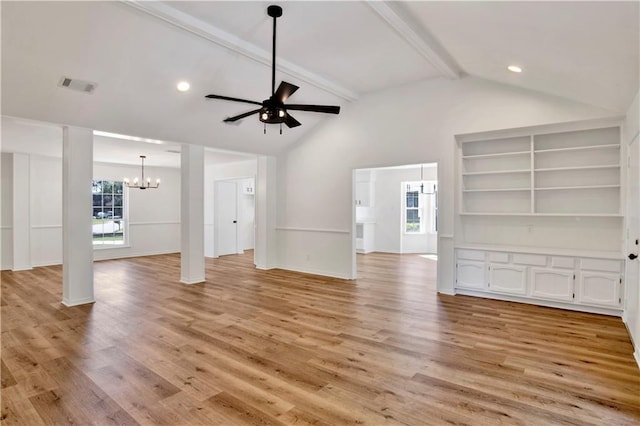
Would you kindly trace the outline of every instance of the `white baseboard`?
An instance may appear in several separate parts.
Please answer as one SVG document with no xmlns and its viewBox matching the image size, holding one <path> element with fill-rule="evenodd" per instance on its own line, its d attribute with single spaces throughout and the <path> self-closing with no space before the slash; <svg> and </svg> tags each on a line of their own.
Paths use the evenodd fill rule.
<svg viewBox="0 0 640 426">
<path fill-rule="evenodd" d="M 195 279 L 189 280 L 183 277 L 181 277 L 180 282 L 184 284 L 190 285 L 195 284 L 202 283 L 206 281 L 205 277 L 203 277 L 200 279 Z"/>
<path fill-rule="evenodd" d="M 351 277 L 350 274 L 335 273 L 334 271 L 330 271 L 310 268 L 299 267 L 288 265 L 280 265 L 278 268 L 286 270 L 304 273 L 324 276 L 332 278 L 337 278 L 347 280 L 352 280 L 355 279 Z"/>
<path fill-rule="evenodd" d="M 31 270 L 34 268 L 30 265 L 23 265 L 25 266 L 20 266 L 11 268 L 12 271 L 22 271 Z"/>
<path fill-rule="evenodd" d="M 256 269 L 263 270 L 270 270 L 278 268 L 275 266 L 267 267 L 267 266 L 255 264 Z"/>
<path fill-rule="evenodd" d="M 437 293 L 442 294 L 449 295 L 453 296 L 457 294 L 456 293 L 455 290 L 437 290 Z"/>
<path fill-rule="evenodd" d="M 68 307 L 78 306 L 79 305 L 95 303 L 95 300 L 92 296 L 88 298 L 72 300 L 64 300 L 63 298 L 62 304 Z"/>
<path fill-rule="evenodd" d="M 111 260 L 124 258 L 128 258 L 150 256 L 180 253 L 180 250 L 174 250 L 149 251 L 145 251 L 135 252 L 125 254 L 103 257 L 96 259 L 94 257 L 94 262 L 106 260 Z"/>
<path fill-rule="evenodd" d="M 505 295 L 494 293 L 488 293 L 458 288 L 454 290 L 457 294 L 492 299 L 515 302 L 561 309 L 598 314 L 621 317 L 622 313 L 621 309 L 612 309 L 581 305 L 575 305 L 567 303 L 548 301 L 540 299 L 534 299 L 530 298 Z"/>
<path fill-rule="evenodd" d="M 640 348 L 638 349 L 636 349 L 633 354 L 636 362 L 639 368 L 640 368 Z"/>
</svg>

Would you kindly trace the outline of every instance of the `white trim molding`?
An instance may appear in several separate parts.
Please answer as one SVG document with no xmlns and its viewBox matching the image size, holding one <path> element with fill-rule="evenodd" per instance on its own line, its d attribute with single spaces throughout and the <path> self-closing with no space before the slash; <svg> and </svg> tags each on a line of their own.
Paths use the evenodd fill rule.
<svg viewBox="0 0 640 426">
<path fill-rule="evenodd" d="M 276 230 L 281 231 L 307 232 L 328 233 L 350 234 L 350 230 L 336 229 L 310 228 L 295 227 L 276 227 Z"/>
<path fill-rule="evenodd" d="M 190 280 L 184 279 L 186 278 L 181 277 L 180 282 L 184 284 L 189 285 L 203 283 L 207 280 L 203 277 L 200 279 Z"/>
<path fill-rule="evenodd" d="M 63 300 L 61 303 L 67 307 L 71 307 L 81 305 L 95 303 L 95 299 L 93 298 L 83 298 L 85 299 L 67 300 Z"/>
<path fill-rule="evenodd" d="M 424 58 L 441 73 L 445 76 L 452 79 L 459 79 L 462 71 L 453 59 L 433 36 L 412 19 L 409 13 L 403 11 L 395 2 L 375 1 L 369 1 L 365 3 L 376 13 L 392 28 L 399 34 L 401 38 Z"/>
</svg>

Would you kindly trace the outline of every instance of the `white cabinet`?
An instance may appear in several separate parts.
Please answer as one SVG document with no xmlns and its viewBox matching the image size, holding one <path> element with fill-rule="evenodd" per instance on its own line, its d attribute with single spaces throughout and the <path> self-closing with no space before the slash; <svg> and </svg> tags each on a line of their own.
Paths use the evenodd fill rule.
<svg viewBox="0 0 640 426">
<path fill-rule="evenodd" d="M 463 248 L 456 248 L 456 288 L 459 293 L 504 299 L 595 312 L 616 314 L 620 312 L 624 297 L 622 272 L 624 267 L 624 261 L 616 259 L 590 258 L 564 255 L 486 250 Z"/>
<path fill-rule="evenodd" d="M 373 202 L 374 197 L 373 194 L 373 182 L 356 182 L 356 198 L 355 202 L 356 206 L 363 207 L 371 207 L 374 205 Z"/>
<path fill-rule="evenodd" d="M 480 290 L 486 290 L 486 267 L 484 261 L 468 260 L 461 259 L 457 261 L 456 276 L 456 286 L 462 288 Z"/>
<path fill-rule="evenodd" d="M 491 263 L 489 265 L 489 274 L 488 287 L 491 292 L 504 293 L 506 294 L 527 295 L 527 267 L 515 265 Z"/>
<path fill-rule="evenodd" d="M 575 274 L 573 270 L 546 269 L 538 268 L 531 269 L 531 296 L 543 299 L 565 301 L 573 301 L 574 297 L 574 286 Z"/>
<path fill-rule="evenodd" d="M 374 251 L 375 243 L 375 222 L 365 222 L 363 223 L 356 223 L 356 252 L 365 254 Z"/>
<path fill-rule="evenodd" d="M 622 279 L 620 274 L 603 272 L 580 272 L 578 295 L 580 303 L 592 305 L 618 307 L 621 306 L 621 295 Z"/>
</svg>

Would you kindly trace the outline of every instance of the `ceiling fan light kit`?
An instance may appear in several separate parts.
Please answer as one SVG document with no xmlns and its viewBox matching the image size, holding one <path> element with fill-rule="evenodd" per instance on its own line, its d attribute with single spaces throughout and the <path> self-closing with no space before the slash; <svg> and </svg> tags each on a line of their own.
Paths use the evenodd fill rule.
<svg viewBox="0 0 640 426">
<path fill-rule="evenodd" d="M 267 9 L 267 14 L 273 18 L 273 29 L 272 70 L 272 93 L 269 98 L 261 102 L 219 95 L 211 94 L 204 96 L 209 99 L 216 99 L 260 105 L 259 108 L 222 120 L 227 123 L 232 123 L 257 113 L 259 119 L 264 125 L 264 133 L 266 133 L 266 124 L 280 124 L 280 134 L 282 134 L 282 123 L 291 128 L 296 127 L 302 124 L 287 112 L 293 110 L 335 114 L 339 114 L 340 110 L 340 106 L 297 104 L 285 104 L 286 101 L 299 87 L 288 82 L 282 81 L 276 90 L 275 85 L 276 55 L 276 24 L 277 18 L 282 16 L 282 8 L 277 5 L 270 5 Z"/>
</svg>

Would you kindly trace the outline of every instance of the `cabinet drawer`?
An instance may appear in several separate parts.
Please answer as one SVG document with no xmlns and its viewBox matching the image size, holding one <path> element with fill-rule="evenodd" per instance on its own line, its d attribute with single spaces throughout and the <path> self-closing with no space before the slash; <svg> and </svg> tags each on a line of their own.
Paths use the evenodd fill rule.
<svg viewBox="0 0 640 426">
<path fill-rule="evenodd" d="M 489 262 L 508 263 L 509 261 L 509 255 L 508 253 L 496 252 L 490 252 L 489 255 Z"/>
<path fill-rule="evenodd" d="M 574 258 L 564 257 L 559 257 L 555 256 L 551 258 L 551 266 L 554 268 L 575 269 L 575 260 Z"/>
<path fill-rule="evenodd" d="M 622 262 L 615 260 L 593 259 L 580 259 L 580 270 L 589 270 L 607 272 L 614 272 L 621 273 L 621 268 Z"/>
<path fill-rule="evenodd" d="M 459 249 L 461 250 L 457 250 L 457 258 L 460 259 L 483 261 L 485 260 L 485 251 L 469 250 Z"/>
<path fill-rule="evenodd" d="M 546 266 L 546 262 L 547 260 L 546 256 L 542 255 L 524 254 L 517 253 L 513 255 L 513 263 L 516 264 L 536 266 Z"/>
</svg>

